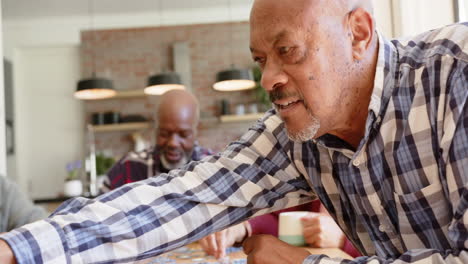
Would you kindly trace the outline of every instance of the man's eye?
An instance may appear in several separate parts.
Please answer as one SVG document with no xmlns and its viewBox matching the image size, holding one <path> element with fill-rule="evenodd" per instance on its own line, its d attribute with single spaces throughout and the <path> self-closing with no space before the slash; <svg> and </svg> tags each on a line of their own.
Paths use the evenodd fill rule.
<svg viewBox="0 0 468 264">
<path fill-rule="evenodd" d="M 181 132 L 180 135 L 182 138 L 187 138 L 191 136 L 193 134 L 189 131 L 183 131 L 185 132 Z"/>
<path fill-rule="evenodd" d="M 265 59 L 260 57 L 254 57 L 253 59 L 255 63 L 259 66 L 263 65 L 265 63 Z"/>
<path fill-rule="evenodd" d="M 158 134 L 159 136 L 164 137 L 169 137 L 170 133 L 166 131 L 159 131 Z"/>
<path fill-rule="evenodd" d="M 283 46 L 285 47 L 280 47 L 279 49 L 279 53 L 282 55 L 288 54 L 292 49 L 292 47 Z"/>
</svg>

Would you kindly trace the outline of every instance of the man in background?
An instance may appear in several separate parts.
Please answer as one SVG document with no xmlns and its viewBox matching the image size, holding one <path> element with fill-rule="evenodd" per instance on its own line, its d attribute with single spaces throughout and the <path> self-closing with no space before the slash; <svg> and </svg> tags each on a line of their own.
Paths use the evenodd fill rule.
<svg viewBox="0 0 468 264">
<path fill-rule="evenodd" d="M 27 196 L 21 191 L 17 185 L 9 180 L 5 177 L 0 175 L 0 233 L 9 231 L 16 228 L 24 225 L 44 218 L 48 215 L 42 207 L 35 206 Z"/>
<path fill-rule="evenodd" d="M 197 161 L 208 155 L 212 154 L 210 150 L 204 148 L 198 145 L 196 140 L 199 117 L 199 105 L 197 99 L 190 93 L 184 90 L 172 90 L 162 94 L 157 110 L 157 119 L 156 142 L 155 146 L 140 152 L 129 152 L 108 171 L 107 176 L 101 189 L 101 192 L 107 192 L 128 183 L 143 180 L 161 173 L 166 173 L 183 165 L 192 160 Z"/>
</svg>

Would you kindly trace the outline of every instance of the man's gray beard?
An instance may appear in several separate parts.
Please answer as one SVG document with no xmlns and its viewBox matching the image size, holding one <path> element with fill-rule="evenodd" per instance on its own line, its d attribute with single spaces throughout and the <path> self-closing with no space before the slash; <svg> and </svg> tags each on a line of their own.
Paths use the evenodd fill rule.
<svg viewBox="0 0 468 264">
<path fill-rule="evenodd" d="M 304 105 L 308 114 L 309 120 L 310 118 L 311 123 L 307 125 L 307 127 L 297 132 L 292 132 L 288 130 L 287 131 L 288 138 L 296 142 L 305 142 L 314 138 L 314 137 L 317 133 L 320 127 L 320 121 L 315 117 L 314 117 L 310 111 L 310 109 L 304 102 Z M 276 105 L 273 104 L 277 112 L 279 112 L 279 110 Z"/>
<path fill-rule="evenodd" d="M 316 118 L 309 114 L 310 120 L 311 118 L 311 123 L 309 124 L 303 129 L 297 132 L 292 132 L 288 131 L 288 137 L 292 140 L 296 142 L 305 142 L 314 138 L 318 131 L 320 127 L 320 121 Z"/>
<path fill-rule="evenodd" d="M 189 161 L 188 155 L 189 154 L 185 153 L 180 161 L 176 163 L 170 163 L 165 157 L 164 153 L 162 153 L 162 155 L 160 157 L 162 165 L 165 169 L 170 170 L 176 169 L 188 163 Z"/>
</svg>

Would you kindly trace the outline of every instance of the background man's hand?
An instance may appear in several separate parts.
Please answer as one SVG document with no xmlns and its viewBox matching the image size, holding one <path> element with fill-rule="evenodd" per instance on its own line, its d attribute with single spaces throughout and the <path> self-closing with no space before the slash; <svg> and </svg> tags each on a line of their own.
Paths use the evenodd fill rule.
<svg viewBox="0 0 468 264">
<path fill-rule="evenodd" d="M 307 250 L 297 247 L 288 244 L 271 235 L 257 235 L 247 238 L 243 244 L 245 254 L 248 254 L 247 261 L 248 264 L 301 264 L 304 260 L 310 254 Z"/>
<path fill-rule="evenodd" d="M 322 248 L 341 248 L 343 245 L 345 237 L 342 231 L 336 223 L 333 218 L 326 213 L 310 213 L 301 219 L 303 224 L 304 232 L 304 238 L 307 244 L 313 247 Z"/>
<path fill-rule="evenodd" d="M 237 242 L 241 242 L 247 234 L 245 223 L 242 223 L 218 232 L 207 236 L 201 239 L 199 242 L 202 248 L 206 253 L 215 257 L 218 259 L 226 256 L 226 248 L 232 246 Z"/>
</svg>

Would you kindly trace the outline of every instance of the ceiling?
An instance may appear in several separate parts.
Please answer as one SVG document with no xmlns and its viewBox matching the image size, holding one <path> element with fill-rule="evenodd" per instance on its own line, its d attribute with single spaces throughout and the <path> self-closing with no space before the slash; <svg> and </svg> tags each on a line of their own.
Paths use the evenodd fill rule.
<svg viewBox="0 0 468 264">
<path fill-rule="evenodd" d="M 2 6 L 2 17 L 4 20 L 17 19 L 30 19 L 50 17 L 77 16 L 88 16 L 90 12 L 90 5 L 91 3 L 95 14 L 117 14 L 147 12 L 150 10 L 157 10 L 161 5 L 161 9 L 165 11 L 180 9 L 197 9 L 211 7 L 229 7 L 229 1 L 230 1 L 233 8 L 240 6 L 250 5 L 254 0 L 1 0 Z"/>
</svg>

